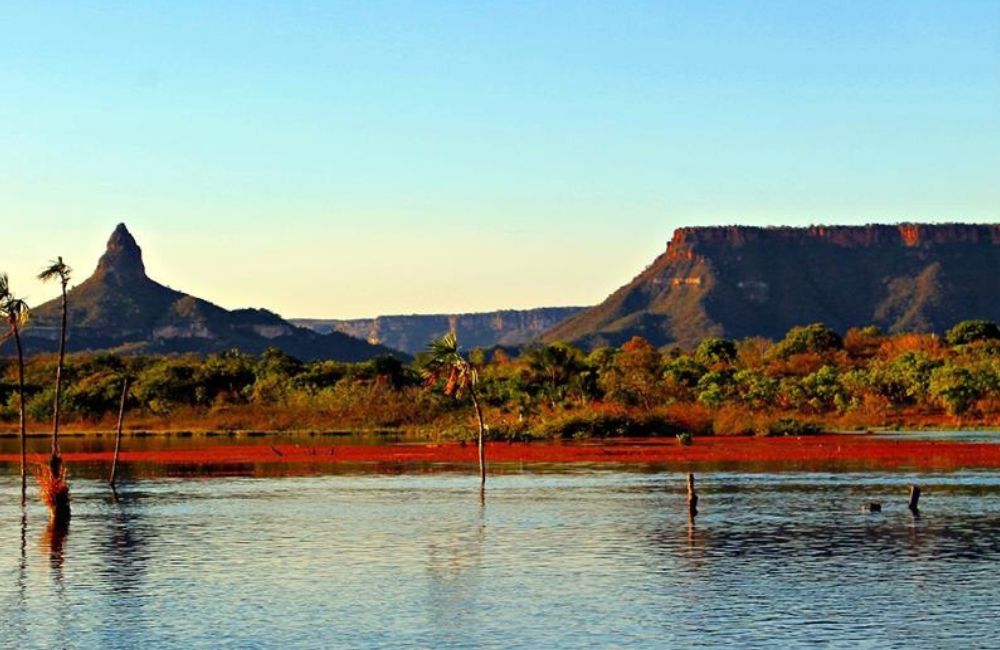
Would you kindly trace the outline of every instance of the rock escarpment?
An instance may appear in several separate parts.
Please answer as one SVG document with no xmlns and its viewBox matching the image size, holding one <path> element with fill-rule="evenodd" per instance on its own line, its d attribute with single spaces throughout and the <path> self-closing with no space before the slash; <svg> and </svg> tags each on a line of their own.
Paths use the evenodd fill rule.
<svg viewBox="0 0 1000 650">
<path fill-rule="evenodd" d="M 690 345 L 707 336 L 778 338 L 795 325 L 821 321 L 838 330 L 875 323 L 886 331 L 943 331 L 961 320 L 979 318 L 1000 321 L 1000 224 L 903 224 L 856 226 L 817 226 L 806 228 L 713 227 L 677 229 L 664 252 L 635 279 L 595 307 L 583 311 L 545 333 L 545 341 L 565 340 L 589 347 L 619 344 L 637 334 L 658 345 Z"/>
</svg>

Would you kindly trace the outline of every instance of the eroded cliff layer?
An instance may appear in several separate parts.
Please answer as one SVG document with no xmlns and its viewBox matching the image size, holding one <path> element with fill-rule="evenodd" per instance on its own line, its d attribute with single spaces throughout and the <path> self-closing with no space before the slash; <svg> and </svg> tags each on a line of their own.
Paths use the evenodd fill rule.
<svg viewBox="0 0 1000 650">
<path fill-rule="evenodd" d="M 973 318 L 1000 320 L 1000 224 L 906 224 L 895 225 L 817 226 L 806 228 L 710 227 L 677 229 L 663 254 L 632 281 L 598 305 L 572 317 L 547 332 L 543 339 L 571 341 L 589 347 L 619 344 L 637 334 L 658 345 L 690 345 L 707 336 L 780 338 L 791 326 L 820 321 L 839 330 L 875 323 L 887 331 L 942 331 L 961 320 Z"/>
</svg>

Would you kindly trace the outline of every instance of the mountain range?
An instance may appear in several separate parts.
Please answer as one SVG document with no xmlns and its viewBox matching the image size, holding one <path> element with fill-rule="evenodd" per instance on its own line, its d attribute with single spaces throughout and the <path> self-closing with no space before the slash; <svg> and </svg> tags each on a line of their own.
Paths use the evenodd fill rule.
<svg viewBox="0 0 1000 650">
<path fill-rule="evenodd" d="M 401 357 L 421 351 L 432 338 L 454 330 L 464 348 L 522 345 L 536 341 L 565 341 L 589 348 L 620 344 L 638 335 L 659 346 L 689 346 L 708 336 L 780 338 L 793 326 L 820 321 L 840 331 L 873 323 L 888 332 L 911 331 L 942 332 L 962 319 L 1000 320 L 1000 224 L 902 224 L 894 225 L 786 227 L 701 227 L 676 229 L 662 254 L 630 282 L 596 306 L 544 308 L 470 314 L 389 316 L 355 320 L 285 319 L 265 309 L 227 309 L 160 284 L 147 276 L 140 248 L 124 224 L 117 225 L 93 274 L 69 292 L 69 349 L 151 353 L 207 353 L 236 348 L 254 354 L 273 346 L 300 358 L 356 361 L 391 354 Z M 36 308 L 24 335 L 30 351 L 54 351 L 58 344 L 60 304 L 58 298 Z"/>
<path fill-rule="evenodd" d="M 787 227 L 698 227 L 677 229 L 662 254 L 640 274 L 601 303 L 576 314 L 544 333 L 543 340 L 571 342 L 589 348 L 618 344 L 640 335 L 656 345 L 691 345 L 708 336 L 780 338 L 793 326 L 820 321 L 837 330 L 873 324 L 887 331 L 942 332 L 963 319 L 1000 319 L 1000 224 L 903 224 L 894 225 Z"/>
<path fill-rule="evenodd" d="M 264 309 L 227 310 L 212 303 L 162 285 L 147 276 L 140 248 L 124 224 L 119 224 L 113 232 L 93 274 L 68 292 L 69 320 L 67 347 L 70 351 L 103 350 L 137 353 L 206 353 L 234 349 L 256 354 L 272 346 L 305 360 L 320 359 L 359 361 L 382 355 L 406 356 L 391 349 L 337 332 L 322 334 L 295 325 Z M 57 298 L 35 308 L 24 335 L 29 351 L 53 351 L 58 347 L 61 300 Z"/>
<path fill-rule="evenodd" d="M 580 307 L 544 307 L 525 310 L 503 310 L 479 313 L 420 315 L 394 315 L 363 319 L 341 320 L 307 319 L 289 319 L 292 323 L 324 333 L 336 331 L 412 354 L 416 354 L 425 349 L 429 341 L 451 331 L 455 332 L 464 348 L 524 345 L 536 339 L 552 327 L 584 309 Z"/>
</svg>

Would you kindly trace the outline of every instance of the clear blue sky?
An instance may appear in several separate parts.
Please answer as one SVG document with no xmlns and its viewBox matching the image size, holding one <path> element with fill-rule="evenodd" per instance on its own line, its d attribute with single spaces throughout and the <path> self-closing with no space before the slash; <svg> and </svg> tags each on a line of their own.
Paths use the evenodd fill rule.
<svg viewBox="0 0 1000 650">
<path fill-rule="evenodd" d="M 118 220 L 127 222 L 143 247 L 151 276 L 228 307 L 265 306 L 287 316 L 333 317 L 594 303 L 628 280 L 661 251 L 675 226 L 709 224 L 792 224 L 917 220 L 997 221 L 1000 204 L 1000 1 L 582 2 L 455 2 L 11 2 L 0 5 L 0 208 L 6 244 L 0 252 L 0 267 L 36 303 L 55 293 L 30 279 L 48 258 L 61 254 L 86 277 Z"/>
</svg>

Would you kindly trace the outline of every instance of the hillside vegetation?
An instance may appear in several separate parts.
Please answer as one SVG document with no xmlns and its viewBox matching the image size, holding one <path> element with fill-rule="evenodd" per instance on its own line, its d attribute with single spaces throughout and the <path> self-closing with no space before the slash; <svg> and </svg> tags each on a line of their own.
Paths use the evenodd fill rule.
<svg viewBox="0 0 1000 650">
<path fill-rule="evenodd" d="M 697 434 L 798 434 L 833 428 L 1000 425 L 1000 329 L 990 321 L 968 321 L 953 328 L 944 336 L 915 333 L 885 334 L 873 327 L 850 329 L 844 336 L 821 324 L 793 328 L 781 340 L 708 338 L 688 349 L 674 348 L 664 353 L 638 336 L 617 347 L 601 348 L 589 353 L 562 343 L 539 346 L 513 358 L 503 351 L 472 350 L 467 356 L 478 369 L 481 393 L 492 438 L 564 437 Z M 273 348 L 258 357 L 234 351 L 201 356 L 71 355 L 66 368 L 65 416 L 76 429 L 110 428 L 117 408 L 123 377 L 132 378 L 129 421 L 132 427 L 155 429 L 396 429 L 428 437 L 466 437 L 474 431 L 465 405 L 424 384 L 419 375 L 420 357 L 411 365 L 387 356 L 360 363 L 325 361 L 305 362 Z M 52 356 L 35 356 L 27 366 L 28 416 L 38 427 L 48 420 L 52 403 Z M 0 420 L 16 423 L 15 366 L 7 360 L 0 368 Z"/>
</svg>

